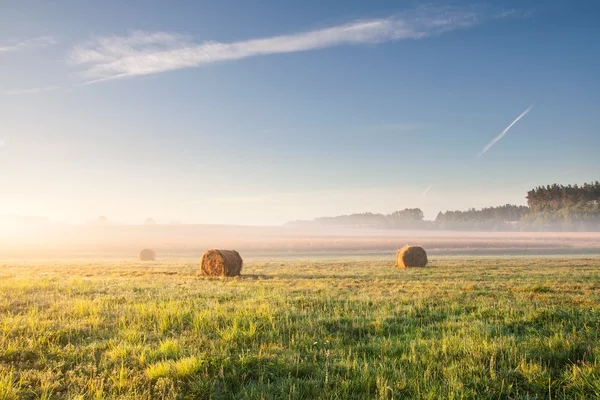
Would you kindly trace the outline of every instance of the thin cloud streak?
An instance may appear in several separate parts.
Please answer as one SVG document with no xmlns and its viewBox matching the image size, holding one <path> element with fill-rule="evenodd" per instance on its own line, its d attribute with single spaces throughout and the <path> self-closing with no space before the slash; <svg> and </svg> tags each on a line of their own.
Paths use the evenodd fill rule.
<svg viewBox="0 0 600 400">
<path fill-rule="evenodd" d="M 475 25 L 479 22 L 477 13 L 469 11 L 449 11 L 445 9 L 424 8 L 402 16 L 353 22 L 332 27 L 305 32 L 226 43 L 210 41 L 195 43 L 185 36 L 166 32 L 150 32 L 136 31 L 128 36 L 98 37 L 84 44 L 75 46 L 69 54 L 69 63 L 84 69 L 80 72 L 88 84 L 111 80 L 152 74 L 185 68 L 196 67 L 218 62 L 238 60 L 255 56 L 299 52 L 321 49 L 344 45 L 372 44 L 413 39 L 419 39 Z"/>
<path fill-rule="evenodd" d="M 509 125 L 495 138 L 478 154 L 478 158 L 484 154 L 508 132 L 518 121 L 531 111 L 533 105 L 531 105 L 522 113 Z"/>
<path fill-rule="evenodd" d="M 422 194 L 422 196 L 426 196 L 428 192 L 429 192 L 432 187 L 432 185 L 429 185 Z"/>
<path fill-rule="evenodd" d="M 569 175 L 575 172 L 579 172 L 580 170 L 576 168 L 575 169 L 571 169 L 564 172 L 559 175 L 562 176 Z"/>
<path fill-rule="evenodd" d="M 34 47 L 44 47 L 58 43 L 53 37 L 47 36 L 43 36 L 37 38 L 29 39 L 17 42 L 12 42 L 0 44 L 0 53 L 7 53 Z"/>
<path fill-rule="evenodd" d="M 208 197 L 201 200 L 193 200 L 186 203 L 188 205 L 204 204 L 208 201 L 225 202 L 257 202 L 262 201 L 277 202 L 282 201 L 283 198 L 298 197 L 306 196 L 325 195 L 345 193 L 357 191 L 374 190 L 378 189 L 356 188 L 348 188 L 346 189 L 316 190 L 296 192 L 280 192 L 254 196 L 221 197 Z"/>
</svg>

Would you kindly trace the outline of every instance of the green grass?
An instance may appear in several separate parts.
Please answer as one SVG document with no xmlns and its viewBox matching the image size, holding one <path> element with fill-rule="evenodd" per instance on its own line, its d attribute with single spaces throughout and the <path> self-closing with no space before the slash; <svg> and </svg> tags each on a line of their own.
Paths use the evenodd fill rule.
<svg viewBox="0 0 600 400">
<path fill-rule="evenodd" d="M 226 399 L 241 398 L 292 399 L 503 398 L 600 398 L 600 258 L 533 258 L 433 257 L 430 268 L 403 270 L 392 269 L 393 257 L 368 258 L 249 260 L 240 279 L 199 278 L 196 260 L 176 260 L 151 263 L 117 262 L 6 263 L 0 266 L 0 399 L 128 399 Z"/>
</svg>

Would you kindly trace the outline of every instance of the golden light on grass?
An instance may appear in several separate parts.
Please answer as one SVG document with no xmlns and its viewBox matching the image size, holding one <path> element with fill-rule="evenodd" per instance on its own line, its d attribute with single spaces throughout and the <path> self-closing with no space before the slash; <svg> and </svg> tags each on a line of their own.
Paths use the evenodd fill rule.
<svg viewBox="0 0 600 400">
<path fill-rule="evenodd" d="M 374 393 L 391 393 L 380 398 L 467 398 L 480 397 L 581 399 L 598 397 L 598 316 L 600 312 L 599 256 L 518 257 L 436 256 L 435 267 L 411 270 L 401 274 L 389 269 L 389 254 L 361 256 L 253 257 L 249 254 L 244 261 L 245 279 L 198 279 L 198 257 L 156 261 L 151 267 L 127 260 L 4 261 L 0 280 L 0 399 L 57 398 L 127 398 L 144 400 L 186 398 L 278 398 L 332 398 L 372 398 Z"/>
</svg>

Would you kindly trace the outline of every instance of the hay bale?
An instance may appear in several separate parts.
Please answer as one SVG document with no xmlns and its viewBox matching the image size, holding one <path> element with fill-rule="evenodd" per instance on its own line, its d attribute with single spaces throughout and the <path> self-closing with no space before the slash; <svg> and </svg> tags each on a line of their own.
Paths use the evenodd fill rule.
<svg viewBox="0 0 600 400">
<path fill-rule="evenodd" d="M 139 253 L 138 257 L 140 261 L 153 261 L 156 259 L 156 255 L 154 250 L 150 249 L 144 249 L 139 252 Z"/>
<path fill-rule="evenodd" d="M 202 257 L 201 266 L 201 274 L 209 276 L 236 276 L 240 275 L 243 263 L 243 261 L 239 253 L 234 250 L 220 250 L 212 249 L 205 252 Z"/>
<path fill-rule="evenodd" d="M 416 246 L 405 246 L 397 251 L 396 258 L 396 262 L 395 267 L 401 268 L 414 267 L 425 267 L 428 261 L 426 252 L 422 247 Z"/>
</svg>

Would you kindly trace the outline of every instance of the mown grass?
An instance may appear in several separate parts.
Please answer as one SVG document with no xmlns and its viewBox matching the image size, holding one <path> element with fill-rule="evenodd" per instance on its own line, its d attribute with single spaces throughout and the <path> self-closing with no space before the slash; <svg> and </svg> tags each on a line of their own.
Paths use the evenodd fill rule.
<svg viewBox="0 0 600 400">
<path fill-rule="evenodd" d="M 251 260 L 247 261 L 241 279 L 199 278 L 197 260 L 176 260 L 151 263 L 120 262 L 6 263 L 0 266 L 0 400 L 72 398 L 199 399 L 268 398 L 312 399 L 473 398 L 600 398 L 600 258 L 497 258 L 463 257 L 433 258 L 430 268 L 405 270 L 392 269 L 393 258 Z"/>
</svg>

